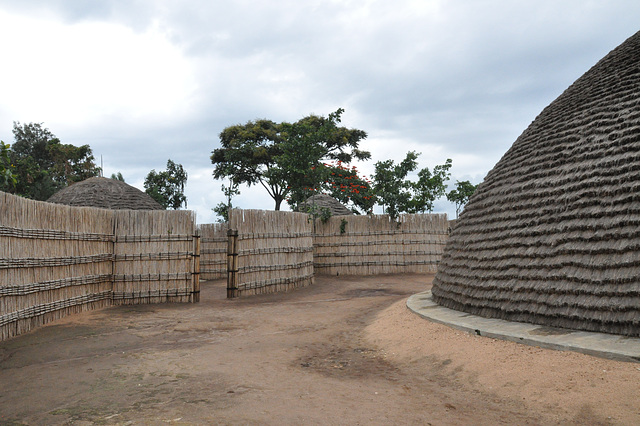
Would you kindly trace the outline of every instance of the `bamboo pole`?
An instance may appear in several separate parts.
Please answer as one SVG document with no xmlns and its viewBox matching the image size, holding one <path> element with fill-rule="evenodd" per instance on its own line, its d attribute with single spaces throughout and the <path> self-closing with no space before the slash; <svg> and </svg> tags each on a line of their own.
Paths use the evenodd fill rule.
<svg viewBox="0 0 640 426">
<path fill-rule="evenodd" d="M 194 235 L 194 251 L 193 258 L 194 262 L 193 267 L 193 295 L 192 302 L 196 303 L 200 301 L 200 260 L 201 242 L 200 235 L 197 229 Z"/>
<path fill-rule="evenodd" d="M 227 269 L 227 298 L 234 298 L 238 296 L 237 257 L 238 257 L 237 248 L 238 230 L 232 229 L 227 230 L 228 239 L 227 260 L 228 260 Z"/>
</svg>

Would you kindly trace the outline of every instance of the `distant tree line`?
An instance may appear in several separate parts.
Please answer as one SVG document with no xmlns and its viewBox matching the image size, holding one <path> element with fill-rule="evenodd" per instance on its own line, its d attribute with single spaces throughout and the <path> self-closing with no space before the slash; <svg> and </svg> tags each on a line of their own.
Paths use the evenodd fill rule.
<svg viewBox="0 0 640 426">
<path fill-rule="evenodd" d="M 57 191 L 73 183 L 99 175 L 100 169 L 95 163 L 91 148 L 87 144 L 79 147 L 69 144 L 64 144 L 52 133 L 40 123 L 21 124 L 14 121 L 13 126 L 14 143 L 10 146 L 3 144 L 4 167 L 4 176 L 8 177 L 6 170 L 10 171 L 12 178 L 7 178 L 0 180 L 0 190 L 36 200 L 46 200 Z"/>
<path fill-rule="evenodd" d="M 449 194 L 445 193 L 453 161 L 449 158 L 442 165 L 418 170 L 414 181 L 409 176 L 417 170 L 419 153 L 409 152 L 404 160 L 397 164 L 390 160 L 375 162 L 375 172 L 370 179 L 359 174 L 352 161 L 371 159 L 370 152 L 360 149 L 359 145 L 367 136 L 366 131 L 340 126 L 344 110 L 340 108 L 326 117 L 313 115 L 305 117 L 294 123 L 276 123 L 270 120 L 262 119 L 227 127 L 219 134 L 221 147 L 212 151 L 211 160 L 214 167 L 213 178 L 218 179 L 228 179 L 229 185 L 221 185 L 226 198 L 226 203 L 221 203 L 213 210 L 226 220 L 228 210 L 232 205 L 232 198 L 240 193 L 239 186 L 261 184 L 274 201 L 276 210 L 280 210 L 282 202 L 286 201 L 294 210 L 312 195 L 322 193 L 330 195 L 349 207 L 356 213 L 371 213 L 375 204 L 383 206 L 385 212 L 395 219 L 402 213 L 432 212 L 435 201 L 445 195 L 455 203 L 458 211 L 465 203 L 475 188 L 469 181 L 458 182 L 456 189 Z"/>
<path fill-rule="evenodd" d="M 34 200 L 45 201 L 58 191 L 74 183 L 93 177 L 100 176 L 102 170 L 96 164 L 90 145 L 75 146 L 71 144 L 64 144 L 48 129 L 41 123 L 25 123 L 13 122 L 14 143 L 10 145 L 0 141 L 0 190 Z M 187 179 L 187 173 L 181 165 L 168 160 L 166 171 L 157 172 L 152 169 L 147 176 L 144 185 L 147 193 L 165 208 L 177 209 L 186 205 L 186 197 L 184 191 Z M 110 178 L 125 182 L 121 172 L 113 174 Z"/>
<path fill-rule="evenodd" d="M 284 201 L 295 210 L 312 195 L 323 193 L 331 195 L 358 214 L 371 214 L 375 204 L 382 206 L 385 212 L 395 219 L 402 213 L 432 212 L 436 200 L 444 196 L 456 205 L 456 217 L 476 189 L 469 181 L 458 181 L 454 190 L 446 193 L 452 163 L 451 158 L 431 169 L 427 168 L 418 169 L 418 153 L 411 150 L 399 164 L 390 159 L 374 163 L 375 171 L 370 178 L 360 174 L 353 162 L 371 159 L 371 153 L 360 148 L 360 142 L 367 138 L 366 131 L 342 126 L 341 121 L 344 110 L 340 108 L 326 116 L 309 115 L 293 123 L 286 122 L 278 123 L 265 119 L 229 126 L 220 133 L 220 148 L 213 150 L 210 158 L 214 167 L 213 178 L 229 180 L 221 187 L 226 200 L 212 209 L 220 216 L 226 219 L 234 197 L 240 194 L 240 185 L 261 185 L 273 199 L 275 209 L 279 211 Z M 63 143 L 41 123 L 22 124 L 13 122 L 14 143 L 10 145 L 0 141 L 0 190 L 36 200 L 46 200 L 57 191 L 72 184 L 101 174 L 89 145 L 76 146 Z M 188 175 L 183 166 L 168 159 L 166 169 L 158 172 L 154 169 L 149 172 L 144 181 L 145 192 L 165 208 L 177 209 L 187 206 L 187 199 L 184 193 Z M 111 178 L 125 182 L 122 173 L 112 174 Z"/>
</svg>

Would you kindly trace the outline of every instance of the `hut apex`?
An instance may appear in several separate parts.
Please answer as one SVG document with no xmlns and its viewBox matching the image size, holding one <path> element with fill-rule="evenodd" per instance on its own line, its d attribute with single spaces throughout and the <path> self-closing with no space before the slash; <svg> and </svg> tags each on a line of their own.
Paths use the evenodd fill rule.
<svg viewBox="0 0 640 426">
<path fill-rule="evenodd" d="M 132 186 L 124 182 L 113 179 L 101 177 L 93 177 L 69 186 L 52 195 L 47 201 L 53 203 L 74 206 L 82 206 L 95 207 L 116 210 L 164 210 L 164 208 L 147 194 Z"/>
<path fill-rule="evenodd" d="M 318 194 L 310 197 L 298 207 L 298 210 L 302 212 L 308 211 L 314 205 L 319 208 L 328 208 L 332 216 L 345 215 L 353 215 L 354 213 L 348 208 L 342 204 L 336 199 L 326 194 Z"/>
<path fill-rule="evenodd" d="M 640 32 L 631 37 L 597 63 L 540 113 L 489 173 L 467 205 L 450 237 L 433 283 L 432 295 L 435 301 L 445 307 L 481 316 L 550 326 L 640 337 Z"/>
</svg>

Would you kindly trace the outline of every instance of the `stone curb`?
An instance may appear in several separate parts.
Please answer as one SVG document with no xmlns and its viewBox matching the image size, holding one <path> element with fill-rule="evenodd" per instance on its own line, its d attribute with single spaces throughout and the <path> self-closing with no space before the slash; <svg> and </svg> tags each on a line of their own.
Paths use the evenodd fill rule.
<svg viewBox="0 0 640 426">
<path fill-rule="evenodd" d="M 640 338 L 634 338 L 616 335 L 571 330 L 481 317 L 443 307 L 432 301 L 431 290 L 413 295 L 407 301 L 407 306 L 409 310 L 426 319 L 449 326 L 453 328 L 482 336 L 516 342 L 538 347 L 559 350 L 570 350 L 590 355 L 614 360 L 632 362 L 640 362 Z"/>
</svg>

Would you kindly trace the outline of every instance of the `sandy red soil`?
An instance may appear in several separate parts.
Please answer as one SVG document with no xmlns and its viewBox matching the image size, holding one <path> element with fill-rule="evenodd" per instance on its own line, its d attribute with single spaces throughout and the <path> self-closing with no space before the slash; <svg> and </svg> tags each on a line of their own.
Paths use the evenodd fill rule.
<svg viewBox="0 0 640 426">
<path fill-rule="evenodd" d="M 200 304 L 131 306 L 116 307 L 72 316 L 22 336 L 0 343 L 0 424 L 422 424 L 426 425 L 565 424 L 640 424 L 640 364 L 610 361 L 576 353 L 547 350 L 472 335 L 429 322 L 406 310 L 406 297 L 429 288 L 432 277 L 418 274 L 369 277 L 317 277 L 315 285 L 288 293 L 225 300 L 224 282 L 205 282 Z"/>
</svg>

